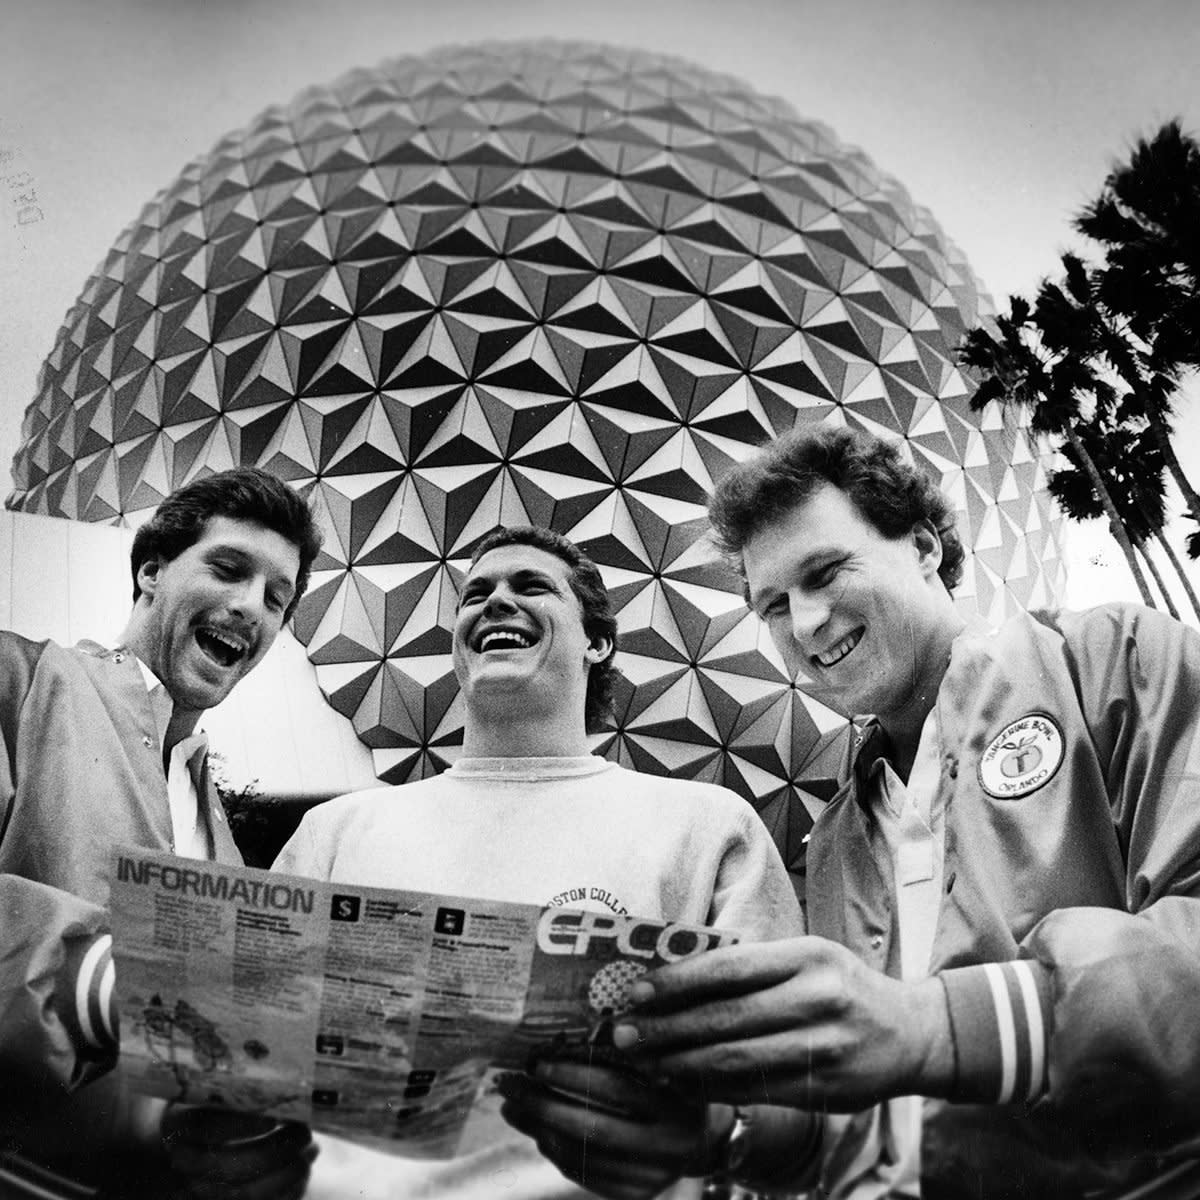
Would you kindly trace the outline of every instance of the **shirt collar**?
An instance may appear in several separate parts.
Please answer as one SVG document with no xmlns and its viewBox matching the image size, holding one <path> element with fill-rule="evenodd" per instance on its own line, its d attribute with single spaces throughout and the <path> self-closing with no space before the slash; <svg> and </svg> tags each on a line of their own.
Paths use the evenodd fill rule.
<svg viewBox="0 0 1200 1200">
<path fill-rule="evenodd" d="M 134 654 L 134 658 L 140 670 L 148 692 L 153 694 L 156 688 L 165 690 L 164 686 L 150 667 L 142 660 Z"/>
<path fill-rule="evenodd" d="M 866 790 L 872 776 L 879 768 L 881 759 L 891 761 L 894 756 L 894 747 L 889 736 L 875 717 L 867 717 L 861 725 L 854 725 L 849 752 L 860 799 L 866 795 Z M 967 615 L 963 628 L 951 643 L 950 660 L 952 661 L 956 648 L 972 639 L 994 636 L 995 630 L 983 618 L 976 615 Z M 937 706 L 935 701 L 921 730 L 923 738 Z"/>
<path fill-rule="evenodd" d="M 173 713 L 174 703 L 165 686 L 152 669 L 136 655 L 137 654 L 133 655 L 146 686 L 160 746 L 164 745 L 167 729 Z M 175 750 L 182 750 L 184 760 L 190 762 L 199 750 L 207 749 L 208 739 L 205 731 L 197 726 L 192 734 L 181 740 Z"/>
<path fill-rule="evenodd" d="M 458 758 L 449 768 L 447 774 L 458 777 L 531 780 L 585 776 L 610 770 L 617 764 L 596 755 L 587 754 L 579 756 L 495 757 Z"/>
<path fill-rule="evenodd" d="M 853 772 L 856 783 L 856 794 L 860 803 L 866 804 L 866 799 L 869 794 L 872 778 L 882 761 L 891 759 L 895 752 L 890 737 L 875 718 L 870 718 L 862 728 L 856 728 L 851 737 L 858 743 L 852 746 L 853 762 Z"/>
</svg>

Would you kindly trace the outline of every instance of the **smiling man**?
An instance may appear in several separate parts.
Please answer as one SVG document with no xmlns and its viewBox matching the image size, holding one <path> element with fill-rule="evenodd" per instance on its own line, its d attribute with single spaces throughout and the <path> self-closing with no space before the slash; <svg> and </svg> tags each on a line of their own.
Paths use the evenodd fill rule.
<svg viewBox="0 0 1200 1200">
<path fill-rule="evenodd" d="M 116 1187 L 121 1195 L 166 1194 L 176 1184 L 223 1197 L 300 1194 L 309 1167 L 302 1127 L 261 1153 L 216 1155 L 196 1179 L 181 1171 L 163 1139 L 181 1124 L 161 1103 L 127 1094 L 117 1060 L 113 970 L 105 909 L 113 846 L 127 844 L 226 862 L 241 862 L 207 768 L 206 741 L 196 722 L 261 661 L 304 590 L 320 538 L 305 502 L 276 477 L 241 467 L 196 481 L 169 496 L 135 535 L 131 555 L 134 603 L 127 625 L 114 650 L 87 643 L 73 650 L 0 632 L 0 989 L 0 1151 L 0 1190 L 43 1187 L 45 1179 L 21 1160 L 36 1160 L 85 1182 Z"/>
<path fill-rule="evenodd" d="M 807 1143 L 825 1198 L 885 1198 L 1196 1197 L 1200 1187 L 1200 757 L 1200 637 L 1176 622 L 1135 605 L 1108 604 L 1083 613 L 1023 614 L 995 630 L 968 627 L 950 600 L 964 561 L 949 504 L 934 484 L 880 439 L 823 426 L 792 432 L 722 478 L 709 508 L 716 535 L 745 582 L 746 595 L 802 687 L 847 715 L 865 718 L 843 786 L 813 826 L 808 853 L 809 937 L 720 950 L 654 973 L 635 986 L 637 1006 L 613 1036 L 654 1074 L 736 1105 L 770 1099 L 807 1114 L 825 1136 Z M 742 1122 L 745 1161 L 769 1134 Z"/>
<path fill-rule="evenodd" d="M 788 668 L 807 691 L 848 716 L 873 713 L 902 753 L 897 768 L 906 775 L 923 725 L 944 674 L 952 643 L 965 626 L 948 591 L 961 574 L 962 552 L 955 536 L 950 555 L 944 552 L 945 516 L 935 498 L 932 514 L 917 520 L 900 536 L 882 532 L 860 509 L 849 493 L 829 483 L 816 488 L 803 504 L 790 508 L 758 530 L 741 549 L 749 605 L 766 624 Z M 879 522 L 903 527 L 915 511 L 913 498 L 893 497 L 896 512 L 881 510 Z M 934 517 L 944 530 L 939 536 Z"/>
<path fill-rule="evenodd" d="M 563 905 L 725 927 L 752 939 L 789 936 L 802 927 L 795 895 L 773 842 L 752 808 L 734 793 L 706 783 L 640 775 L 589 753 L 588 733 L 603 728 L 613 690 L 616 623 L 600 572 L 571 542 L 547 530 L 530 527 L 497 531 L 480 542 L 462 587 L 453 638 L 454 666 L 465 704 L 464 755 L 439 777 L 335 799 L 308 812 L 275 868 L 337 881 L 551 906 Z M 444 1163 L 409 1162 L 325 1139 L 310 1193 L 311 1200 L 450 1197 L 460 1200 L 569 1200 L 634 1175 L 645 1194 L 658 1194 L 687 1168 L 702 1175 L 732 1127 L 731 1110 L 709 1112 L 696 1095 L 658 1088 L 603 1067 L 562 1063 L 510 1078 L 483 1098 L 459 1157 Z M 578 1129 L 585 1135 L 602 1097 L 618 1108 L 619 1149 L 591 1141 L 584 1160 L 567 1151 Z M 571 1182 L 537 1152 L 540 1145 L 579 1181 Z M 671 1195 L 697 1196 L 700 1182 L 690 1179 Z"/>
</svg>

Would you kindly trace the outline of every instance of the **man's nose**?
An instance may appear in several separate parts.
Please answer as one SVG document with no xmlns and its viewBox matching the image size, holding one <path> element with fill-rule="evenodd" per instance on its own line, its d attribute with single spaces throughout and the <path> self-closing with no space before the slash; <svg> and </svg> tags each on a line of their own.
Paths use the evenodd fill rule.
<svg viewBox="0 0 1200 1200">
<path fill-rule="evenodd" d="M 828 618 L 828 605 L 799 593 L 794 592 L 789 594 L 789 613 L 792 637 L 800 646 L 805 646 Z"/>
<path fill-rule="evenodd" d="M 262 619 L 266 606 L 266 593 L 267 589 L 265 579 L 251 578 L 243 581 L 235 590 L 229 606 L 231 612 L 244 620 L 257 623 Z"/>
<path fill-rule="evenodd" d="M 499 612 L 513 612 L 516 606 L 514 596 L 510 589 L 502 584 L 496 586 L 489 594 L 484 607 L 485 613 L 491 614 Z"/>
</svg>

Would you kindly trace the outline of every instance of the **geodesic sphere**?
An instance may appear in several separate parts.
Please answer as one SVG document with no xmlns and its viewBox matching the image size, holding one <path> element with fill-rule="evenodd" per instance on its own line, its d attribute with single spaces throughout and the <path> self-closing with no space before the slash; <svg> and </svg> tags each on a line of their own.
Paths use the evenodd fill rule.
<svg viewBox="0 0 1200 1200">
<path fill-rule="evenodd" d="M 400 780 L 433 772 L 457 753 L 463 721 L 449 654 L 458 583 L 473 544 L 499 522 L 548 524 L 578 542 L 600 563 L 619 607 L 621 684 L 614 727 L 601 749 L 639 768 L 720 781 L 752 799 L 788 853 L 807 827 L 792 785 L 831 772 L 826 753 L 835 723 L 791 689 L 767 640 L 703 541 L 705 494 L 725 466 L 799 421 L 846 421 L 896 438 L 937 473 L 959 509 L 965 540 L 975 548 L 963 590 L 987 616 L 1054 597 L 1060 568 L 1040 463 L 1021 430 L 971 415 L 954 348 L 978 315 L 979 291 L 963 258 L 900 186 L 822 126 L 731 78 L 659 55 L 586 44 L 503 43 L 453 47 L 356 71 L 267 110 L 188 167 L 125 230 L 68 315 L 26 416 L 10 507 L 94 521 L 127 521 L 197 474 L 241 463 L 263 465 L 311 494 L 328 538 L 295 623 L 331 704 L 351 719 L 385 779 Z"/>
</svg>

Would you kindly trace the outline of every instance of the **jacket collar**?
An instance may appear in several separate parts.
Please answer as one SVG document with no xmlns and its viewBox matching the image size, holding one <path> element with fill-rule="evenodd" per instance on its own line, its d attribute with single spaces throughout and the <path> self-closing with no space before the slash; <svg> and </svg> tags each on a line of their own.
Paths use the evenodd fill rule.
<svg viewBox="0 0 1200 1200">
<path fill-rule="evenodd" d="M 854 727 L 849 750 L 849 761 L 846 779 L 852 776 L 854 785 L 853 794 L 860 804 L 865 805 L 869 794 L 868 784 L 877 765 L 882 760 L 890 761 L 894 753 L 894 746 L 889 736 L 877 720 L 873 717 L 867 719 L 865 723 Z"/>
</svg>

